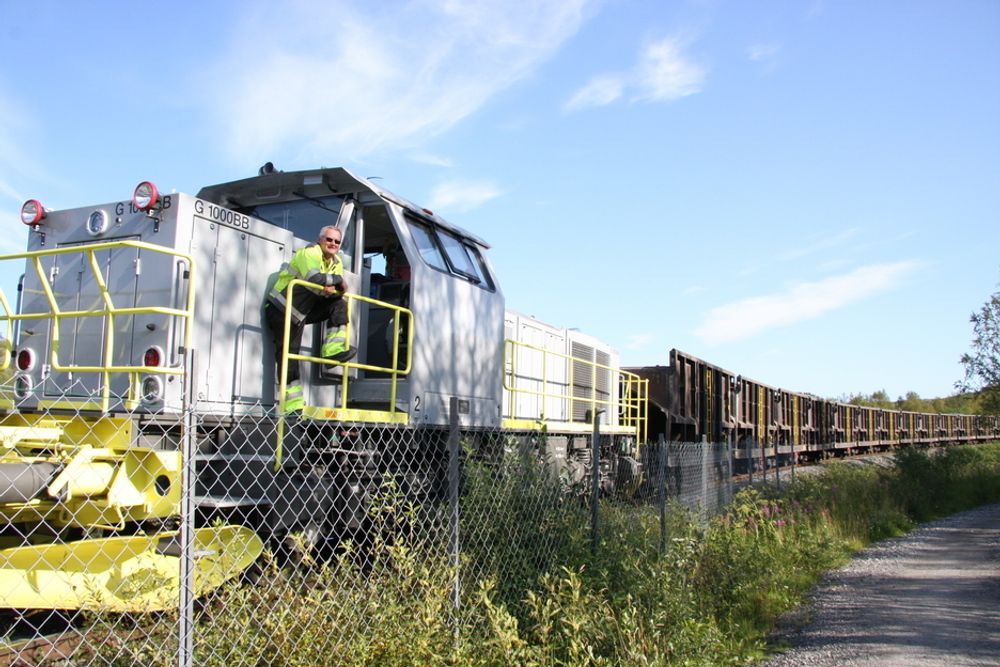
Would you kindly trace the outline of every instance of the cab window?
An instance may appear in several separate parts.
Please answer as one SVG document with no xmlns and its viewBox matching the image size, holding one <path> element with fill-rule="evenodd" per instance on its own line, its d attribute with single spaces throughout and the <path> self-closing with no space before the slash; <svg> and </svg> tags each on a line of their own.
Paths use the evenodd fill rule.
<svg viewBox="0 0 1000 667">
<path fill-rule="evenodd" d="M 329 225 L 336 225 L 343 202 L 343 198 L 336 196 L 330 196 L 322 198 L 300 199 L 258 205 L 248 210 L 240 210 L 253 216 L 290 231 L 297 237 L 311 242 L 315 240 L 320 228 Z"/>
<path fill-rule="evenodd" d="M 411 229 L 413 237 L 422 258 L 426 263 L 435 268 L 442 271 L 449 271 L 441 251 L 430 229 L 421 225 L 412 225 Z"/>
<path fill-rule="evenodd" d="M 465 246 L 460 239 L 449 233 L 439 231 L 438 236 L 440 239 L 449 262 L 455 272 L 465 277 L 481 281 L 481 277 L 477 275 L 476 270 Z"/>
<path fill-rule="evenodd" d="M 411 232 L 423 260 L 435 269 L 457 276 L 488 290 L 494 290 L 495 286 L 479 249 L 472 243 L 449 231 L 420 222 L 408 216 Z"/>
</svg>

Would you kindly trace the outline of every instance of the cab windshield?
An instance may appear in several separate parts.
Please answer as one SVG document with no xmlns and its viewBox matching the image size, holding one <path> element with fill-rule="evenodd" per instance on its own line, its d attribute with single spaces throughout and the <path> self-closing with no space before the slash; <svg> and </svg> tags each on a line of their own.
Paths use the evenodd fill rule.
<svg viewBox="0 0 1000 667">
<path fill-rule="evenodd" d="M 290 231 L 297 237 L 309 240 L 314 240 L 319 230 L 326 225 L 336 225 L 343 202 L 343 198 L 336 196 L 328 196 L 320 198 L 300 199 L 259 205 L 247 211 L 248 214 Z"/>
</svg>

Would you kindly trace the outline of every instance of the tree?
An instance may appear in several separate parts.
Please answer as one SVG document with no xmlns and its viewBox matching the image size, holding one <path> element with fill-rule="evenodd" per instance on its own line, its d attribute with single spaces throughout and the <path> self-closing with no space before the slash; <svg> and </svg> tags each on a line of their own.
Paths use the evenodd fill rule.
<svg viewBox="0 0 1000 667">
<path fill-rule="evenodd" d="M 972 350 L 962 356 L 960 360 L 965 368 L 965 378 L 956 385 L 959 389 L 966 391 L 981 390 L 983 399 L 982 408 L 989 412 L 1000 413 L 1000 290 L 985 303 L 979 311 L 972 314 L 970 318 L 973 328 Z"/>
<path fill-rule="evenodd" d="M 906 393 L 905 398 L 901 397 L 896 401 L 897 409 L 904 411 L 919 412 L 923 412 L 926 406 L 917 392 L 911 391 Z"/>
</svg>

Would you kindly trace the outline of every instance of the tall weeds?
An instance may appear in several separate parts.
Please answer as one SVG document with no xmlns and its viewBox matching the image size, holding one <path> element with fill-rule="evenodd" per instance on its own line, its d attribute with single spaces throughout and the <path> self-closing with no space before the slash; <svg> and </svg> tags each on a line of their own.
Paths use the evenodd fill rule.
<svg viewBox="0 0 1000 667">
<path fill-rule="evenodd" d="M 652 508 L 607 501 L 601 504 L 601 539 L 596 556 L 589 548 L 589 509 L 541 464 L 523 457 L 466 466 L 463 487 L 461 604 L 456 610 L 451 601 L 456 572 L 442 549 L 405 538 L 379 542 L 360 560 L 348 549 L 333 561 L 296 569 L 267 562 L 256 586 L 232 585 L 205 603 L 196 631 L 196 665 L 398 665 L 551 666 L 748 664 L 763 653 L 765 636 L 779 615 L 795 605 L 819 576 L 868 542 L 907 531 L 916 521 L 1000 499 L 1000 445 L 950 449 L 937 457 L 920 450 L 900 451 L 895 469 L 831 464 L 822 475 L 802 475 L 781 494 L 768 486 L 741 491 L 725 513 L 702 526 L 678 506 L 669 510 L 667 549 L 660 553 L 659 516 Z M 124 626 L 110 625 L 101 655 L 112 665 L 173 665 L 174 643 L 130 642 Z"/>
</svg>

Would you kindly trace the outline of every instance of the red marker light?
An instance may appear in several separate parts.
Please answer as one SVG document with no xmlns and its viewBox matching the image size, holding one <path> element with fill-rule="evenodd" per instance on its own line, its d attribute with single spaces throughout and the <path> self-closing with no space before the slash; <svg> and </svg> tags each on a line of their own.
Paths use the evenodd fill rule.
<svg viewBox="0 0 1000 667">
<path fill-rule="evenodd" d="M 21 220 L 24 225 L 35 226 L 41 224 L 41 220 L 45 217 L 46 211 L 40 201 L 33 199 L 29 199 L 22 205 L 21 212 Z"/>
<path fill-rule="evenodd" d="M 133 195 L 133 203 L 136 208 L 143 212 L 147 212 L 153 209 L 159 202 L 159 194 L 155 185 L 149 181 L 143 181 L 136 186 Z"/>
<path fill-rule="evenodd" d="M 35 356 L 32 350 L 26 348 L 17 352 L 16 363 L 18 370 L 23 371 L 30 371 L 34 366 L 35 360 Z"/>
<path fill-rule="evenodd" d="M 143 365 L 149 367 L 160 367 L 162 360 L 162 353 L 160 348 L 154 346 L 147 349 L 144 354 L 143 361 Z"/>
</svg>

